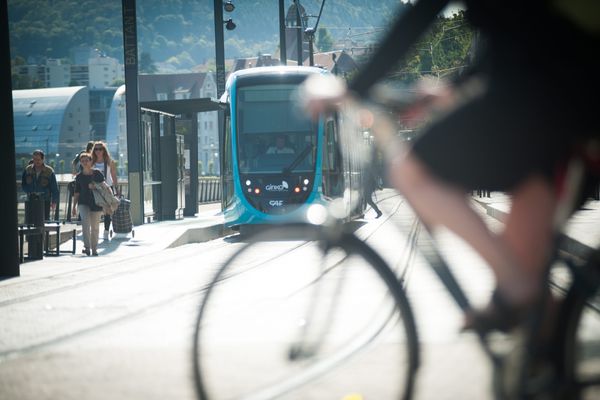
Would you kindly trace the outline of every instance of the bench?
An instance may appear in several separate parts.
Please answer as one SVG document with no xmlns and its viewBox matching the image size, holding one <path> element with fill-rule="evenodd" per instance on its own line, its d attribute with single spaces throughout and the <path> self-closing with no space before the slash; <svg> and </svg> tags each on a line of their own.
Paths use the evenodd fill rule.
<svg viewBox="0 0 600 400">
<path fill-rule="evenodd" d="M 19 259 L 22 264 L 25 259 L 25 253 L 24 249 L 25 239 L 38 237 L 39 241 L 43 239 L 43 254 L 32 256 L 31 251 L 28 249 L 27 259 L 32 259 L 41 259 L 43 255 L 49 256 L 59 256 L 61 252 L 60 250 L 61 240 L 60 236 L 61 226 L 61 222 L 46 222 L 43 227 L 29 224 L 18 225 L 19 243 Z M 76 231 L 74 228 L 71 233 L 72 247 L 72 254 L 76 254 Z M 50 249 L 50 235 L 55 236 L 55 249 Z"/>
<path fill-rule="evenodd" d="M 44 232 L 45 236 L 44 247 L 44 252 L 46 256 L 60 256 L 60 251 L 61 239 L 60 235 L 61 227 L 61 222 L 46 222 L 44 225 Z M 74 254 L 76 253 L 76 231 L 74 228 L 72 231 L 72 249 L 71 253 Z M 56 246 L 54 250 L 50 249 L 50 235 L 51 231 L 55 233 L 56 241 Z"/>
<path fill-rule="evenodd" d="M 43 232 L 42 228 L 34 225 L 18 225 L 19 243 L 19 257 L 20 263 L 23 263 L 25 258 L 24 249 L 24 244 L 25 238 L 34 237 L 39 237 L 39 240 L 42 240 L 42 236 Z M 28 251 L 28 258 L 33 259 L 30 251 Z M 36 260 L 38 255 L 34 255 Z"/>
</svg>

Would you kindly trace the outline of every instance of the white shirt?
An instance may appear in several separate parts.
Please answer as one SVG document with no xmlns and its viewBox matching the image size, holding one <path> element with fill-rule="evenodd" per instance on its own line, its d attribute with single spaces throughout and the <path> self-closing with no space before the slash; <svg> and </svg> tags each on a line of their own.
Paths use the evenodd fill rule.
<svg viewBox="0 0 600 400">
<path fill-rule="evenodd" d="M 109 165 L 106 166 L 106 175 L 105 172 L 105 163 L 103 162 L 97 162 L 94 164 L 94 168 L 100 171 L 104 176 L 106 182 L 108 186 L 113 186 L 113 181 L 111 171 L 111 166 Z"/>
</svg>

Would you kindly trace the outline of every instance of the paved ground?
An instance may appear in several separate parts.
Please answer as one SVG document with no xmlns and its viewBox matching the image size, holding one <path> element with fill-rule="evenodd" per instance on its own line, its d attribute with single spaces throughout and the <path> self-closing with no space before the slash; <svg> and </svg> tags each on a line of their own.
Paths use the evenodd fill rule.
<svg viewBox="0 0 600 400">
<path fill-rule="evenodd" d="M 41 337 L 44 333 L 24 316 L 27 326 L 0 326 L 0 346 L 9 349 L 15 343 L 28 348 L 23 354 L 0 353 L 0 398 L 33 398 L 40 399 L 67 398 L 103 399 L 102 386 L 107 379 L 124 379 L 113 375 L 118 363 L 131 363 L 130 383 L 123 386 L 117 397 L 121 399 L 144 398 L 191 398 L 190 386 L 174 384 L 184 372 L 185 361 L 166 351 L 177 335 L 167 326 L 160 328 L 142 311 L 137 318 L 143 322 L 142 327 L 130 323 L 112 324 L 121 315 L 132 315 L 154 304 L 158 314 L 181 320 L 194 305 L 194 301 L 184 297 L 176 307 L 161 308 L 163 303 L 172 302 L 171 298 L 158 298 L 152 285 L 168 285 L 170 280 L 160 273 L 170 263 L 169 274 L 178 273 L 177 260 L 190 254 L 189 246 L 177 247 L 222 236 L 225 231 L 216 205 L 202 206 L 197 217 L 137 226 L 134 238 L 116 238 L 101 244 L 99 257 L 86 257 L 81 254 L 82 242 L 78 240 L 78 252 L 76 256 L 47 257 L 40 261 L 26 263 L 21 266 L 21 277 L 0 281 L 0 304 L 10 305 L 14 298 L 61 291 L 57 281 L 79 292 L 80 304 L 62 304 L 58 307 L 49 300 L 44 311 L 30 309 L 38 315 L 52 315 L 57 320 L 54 329 L 65 333 L 57 339 L 56 350 L 42 360 L 34 358 L 35 346 L 27 347 L 28 335 Z M 431 301 L 414 312 L 425 316 L 418 321 L 425 344 L 423 348 L 423 364 L 435 368 L 422 368 L 417 389 L 417 399 L 456 399 L 453 389 L 460 388 L 461 398 L 481 400 L 487 391 L 489 376 L 485 358 L 476 348 L 475 337 L 458 334 L 458 326 L 441 325 L 430 306 L 435 304 L 441 318 L 457 312 L 439 286 L 419 284 L 427 273 L 416 271 L 410 278 L 415 283 L 408 296 L 427 296 Z M 573 252 L 600 244 L 600 202 L 592 201 L 576 214 L 566 230 L 573 241 Z M 108 274 L 104 284 L 99 279 L 97 291 L 108 290 L 121 296 L 118 309 L 88 300 L 87 287 L 82 284 L 88 275 L 98 279 L 104 268 L 117 260 L 132 260 L 131 265 L 122 271 L 122 276 L 130 276 L 129 280 L 120 280 L 126 287 L 111 287 Z M 110 317 L 103 329 L 106 339 L 90 350 L 76 340 L 61 345 L 61 338 L 70 338 L 70 331 L 85 332 L 85 324 L 93 322 L 94 314 L 100 312 Z M 66 371 L 77 368 L 82 359 L 73 356 L 78 350 L 103 361 L 101 377 L 90 372 L 82 381 L 74 381 Z M 490 216 L 501 219 L 511 203 L 506 195 L 492 193 L 490 198 L 474 198 L 475 203 L 486 209 Z M 29 392 L 36 396 L 13 396 L 21 392 L 14 385 L 37 386 L 32 378 L 38 374 L 68 387 L 68 391 L 56 391 L 56 385 L 46 385 Z M 155 343 L 153 335 L 160 336 L 165 345 L 161 348 L 153 348 L 148 363 L 162 360 L 152 375 L 137 367 L 149 356 L 144 345 Z M 118 342 L 122 353 L 106 358 L 104 353 L 115 350 L 113 341 L 116 336 L 126 336 L 128 340 Z M 158 379 L 167 389 L 159 395 L 148 390 Z M 153 258 L 148 265 L 132 262 L 144 255 Z M 146 287 L 136 286 L 136 281 L 143 278 L 155 280 Z M 64 310 L 87 309 L 87 313 L 69 315 Z M 482 299 L 489 293 L 488 285 L 480 290 Z M 85 315 L 85 318 L 73 318 L 72 315 Z M 455 248 L 462 256 L 464 249 Z M 5 368 L 12 365 L 20 368 Z M 26 306 L 21 311 L 28 312 Z"/>
<path fill-rule="evenodd" d="M 565 229 L 565 233 L 570 239 L 567 244 L 567 250 L 576 255 L 581 254 L 600 245 L 600 205 L 600 201 L 589 199 L 580 210 L 577 211 L 569 221 Z M 473 199 L 485 207 L 489 215 L 499 220 L 503 220 L 510 207 L 510 197 L 505 194 L 493 192 L 489 197 L 482 197 L 474 196 Z"/>
</svg>

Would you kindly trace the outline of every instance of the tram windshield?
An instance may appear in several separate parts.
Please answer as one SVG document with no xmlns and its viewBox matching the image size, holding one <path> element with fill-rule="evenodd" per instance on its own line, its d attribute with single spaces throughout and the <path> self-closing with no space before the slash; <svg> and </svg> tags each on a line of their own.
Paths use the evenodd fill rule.
<svg viewBox="0 0 600 400">
<path fill-rule="evenodd" d="M 297 84 L 264 84 L 260 85 L 242 87 L 238 89 L 237 108 L 238 156 L 240 171 L 246 173 L 266 173 L 309 172 L 314 170 L 317 139 L 316 132 L 316 124 L 307 117 L 297 104 L 296 99 Z"/>
</svg>

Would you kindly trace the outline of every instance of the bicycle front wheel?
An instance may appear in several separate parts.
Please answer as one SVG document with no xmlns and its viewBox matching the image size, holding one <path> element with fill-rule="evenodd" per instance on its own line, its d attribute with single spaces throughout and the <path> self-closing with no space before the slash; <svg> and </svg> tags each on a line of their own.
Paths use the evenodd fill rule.
<svg viewBox="0 0 600 400">
<path fill-rule="evenodd" d="M 412 314 L 402 288 L 393 272 L 377 254 L 353 235 L 342 235 L 326 240 L 313 228 L 298 235 L 297 229 L 280 229 L 259 241 L 249 243 L 227 261 L 208 287 L 199 312 L 194 339 L 194 360 L 196 384 L 199 397 L 204 400 L 233 399 L 406 399 L 410 397 L 418 361 L 417 335 Z"/>
</svg>

